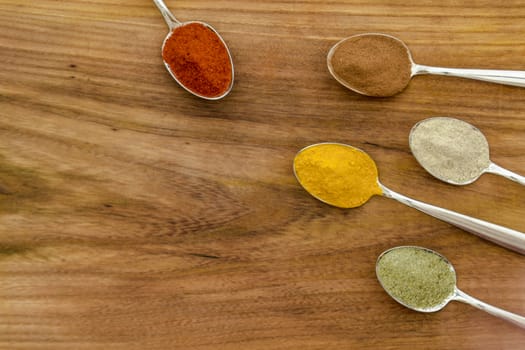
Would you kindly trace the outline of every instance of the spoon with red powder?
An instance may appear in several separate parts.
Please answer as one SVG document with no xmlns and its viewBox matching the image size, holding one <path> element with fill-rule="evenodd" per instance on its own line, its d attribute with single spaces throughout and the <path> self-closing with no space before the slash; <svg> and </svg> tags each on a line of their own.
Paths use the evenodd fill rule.
<svg viewBox="0 0 525 350">
<path fill-rule="evenodd" d="M 402 91 L 406 87 L 413 76 L 427 74 L 451 76 L 478 80 L 514 86 L 525 87 L 525 71 L 508 70 L 471 69 L 434 67 L 417 64 L 413 61 L 408 47 L 400 40 L 392 36 L 378 33 L 366 33 L 352 36 L 344 39 L 335 44 L 329 51 L 327 58 L 328 69 L 334 78 L 345 87 L 358 93 L 369 96 L 382 97 L 392 96 Z"/>
<path fill-rule="evenodd" d="M 222 38 L 215 29 L 206 23 L 198 21 L 179 22 L 172 14 L 162 0 L 153 0 L 164 18 L 170 30 L 162 45 L 162 56 L 167 70 L 178 83 L 185 89 L 196 96 L 209 100 L 218 100 L 227 95 L 232 89 L 234 78 L 233 62 L 227 46 Z"/>
</svg>

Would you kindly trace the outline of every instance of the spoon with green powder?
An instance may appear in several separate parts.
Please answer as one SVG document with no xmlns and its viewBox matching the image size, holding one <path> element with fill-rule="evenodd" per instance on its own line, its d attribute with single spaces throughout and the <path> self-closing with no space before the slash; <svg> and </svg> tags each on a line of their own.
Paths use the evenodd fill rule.
<svg viewBox="0 0 525 350">
<path fill-rule="evenodd" d="M 377 167 L 371 157 L 360 149 L 340 143 L 322 143 L 309 146 L 299 151 L 294 159 L 293 167 L 295 176 L 302 187 L 314 197 L 321 201 L 330 205 L 342 208 L 352 208 L 360 206 L 367 202 L 373 195 L 380 195 L 392 199 L 456 226 L 480 237 L 525 255 L 525 233 L 517 231 L 439 207 L 415 200 L 395 192 L 389 189 L 379 182 Z"/>
<path fill-rule="evenodd" d="M 409 138 L 409 142 L 412 153 L 422 167 L 435 177 L 445 182 L 456 185 L 464 185 L 472 183 L 484 173 L 491 173 L 499 175 L 525 186 L 525 177 L 503 168 L 490 161 L 489 156 L 489 146 L 487 140 L 480 130 L 468 123 L 458 119 L 446 117 L 433 117 L 419 122 L 412 128 Z"/>
<path fill-rule="evenodd" d="M 514 86 L 525 87 L 525 71 L 451 68 L 435 67 L 417 64 L 413 60 L 409 49 L 401 40 L 389 35 L 378 33 L 366 33 L 345 38 L 334 45 L 329 51 L 327 57 L 327 63 L 329 71 L 334 78 L 345 87 L 358 93 L 369 96 L 382 97 L 392 96 L 402 91 L 408 84 L 411 78 L 417 75 L 430 74 L 466 78 Z"/>
<path fill-rule="evenodd" d="M 376 263 L 376 274 L 380 284 L 389 295 L 400 304 L 415 311 L 426 312 L 435 312 L 441 310 L 452 300 L 459 301 L 471 305 L 492 315 L 510 322 L 525 329 L 525 317 L 506 311 L 481 301 L 469 295 L 457 288 L 456 283 L 456 274 L 453 266 L 445 257 L 430 249 L 413 246 L 401 246 L 387 250 L 380 255 Z"/>
</svg>

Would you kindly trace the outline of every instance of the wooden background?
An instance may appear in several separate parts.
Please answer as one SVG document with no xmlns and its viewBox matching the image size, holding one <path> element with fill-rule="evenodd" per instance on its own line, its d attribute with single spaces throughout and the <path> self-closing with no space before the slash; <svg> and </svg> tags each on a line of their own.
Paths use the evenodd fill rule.
<svg viewBox="0 0 525 350">
<path fill-rule="evenodd" d="M 446 186 L 425 173 L 411 155 L 407 141 L 409 130 L 418 120 L 437 115 L 455 116 L 474 124 L 488 136 L 493 162 L 525 175 L 525 89 L 443 77 L 416 77 L 401 95 L 385 99 L 365 98 L 346 90 L 328 75 L 325 57 L 330 47 L 345 36 L 366 32 L 385 32 L 399 37 L 409 45 L 418 64 L 479 68 L 525 69 L 525 1 L 400 1 L 304 0 L 300 1 L 202 0 L 166 1 L 179 20 L 203 20 L 213 25 L 227 41 L 235 62 L 235 87 L 222 102 L 199 100 L 176 85 L 161 63 L 160 48 L 168 28 L 151 0 L 0 0 L 0 349 L 519 349 L 525 345 L 525 331 L 464 304 L 453 303 L 436 314 L 420 314 L 404 308 L 390 299 L 377 283 L 374 270 L 377 255 L 393 246 L 411 244 L 437 249 L 455 264 L 460 288 L 476 297 L 516 313 L 525 314 L 525 258 L 391 200 L 377 196 L 359 209 L 341 210 L 319 203 L 298 186 L 292 172 L 292 158 L 303 146 L 322 141 L 344 142 L 362 148 L 376 160 L 383 184 L 403 194 L 525 232 L 525 188 L 500 177 L 487 174 L 469 187 Z"/>
</svg>

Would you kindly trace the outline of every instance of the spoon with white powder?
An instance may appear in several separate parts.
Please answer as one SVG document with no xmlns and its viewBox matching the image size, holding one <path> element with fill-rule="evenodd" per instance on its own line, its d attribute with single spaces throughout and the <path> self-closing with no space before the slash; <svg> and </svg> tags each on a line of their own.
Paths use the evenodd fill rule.
<svg viewBox="0 0 525 350">
<path fill-rule="evenodd" d="M 422 167 L 435 177 L 445 182 L 456 185 L 464 185 L 472 183 L 484 173 L 491 173 L 499 175 L 525 186 L 525 177 L 498 166 L 489 159 L 489 146 L 487 140 L 480 130 L 468 123 L 458 119 L 447 117 L 433 117 L 419 122 L 412 128 L 409 138 L 409 142 L 412 153 Z"/>
</svg>

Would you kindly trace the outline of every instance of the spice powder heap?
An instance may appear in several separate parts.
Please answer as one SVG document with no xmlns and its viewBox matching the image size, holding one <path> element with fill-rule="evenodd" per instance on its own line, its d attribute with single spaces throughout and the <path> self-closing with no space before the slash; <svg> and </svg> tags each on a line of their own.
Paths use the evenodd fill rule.
<svg viewBox="0 0 525 350">
<path fill-rule="evenodd" d="M 207 97 L 214 97 L 223 95 L 229 88 L 233 78 L 233 71 L 229 53 L 225 45 L 219 36 L 211 29 L 201 23 L 193 22 L 175 28 L 166 40 L 163 46 L 162 55 L 163 59 L 169 66 L 172 73 L 182 85 L 196 94 Z"/>
<path fill-rule="evenodd" d="M 450 296 L 454 293 L 456 280 L 455 272 L 444 258 L 439 255 L 425 249 L 417 247 L 398 247 L 390 250 L 383 254 L 378 262 L 376 270 L 377 276 L 382 286 L 394 299 L 407 306 L 414 309 L 436 311 L 444 305 Z"/>
<path fill-rule="evenodd" d="M 381 97 L 391 96 L 400 92 L 407 86 L 411 77 L 412 62 L 407 47 L 399 40 L 390 36 L 379 34 L 364 34 L 350 37 L 336 44 L 329 58 L 329 65 L 333 74 L 339 82 L 351 89 L 368 96 Z"/>
<path fill-rule="evenodd" d="M 423 120 L 414 126 L 410 134 L 410 147 L 413 154 L 422 167 L 435 177 L 450 183 L 459 184 L 469 183 L 477 179 L 490 164 L 488 143 L 484 135 L 475 127 L 459 119 L 444 117 L 436 117 Z"/>
<path fill-rule="evenodd" d="M 364 204 L 371 196 L 383 194 L 377 180 L 378 174 L 374 161 L 364 152 L 356 148 L 347 145 L 332 143 L 323 143 L 308 147 L 299 152 L 294 160 L 294 171 L 299 182 L 311 195 L 328 204 L 343 208 L 353 208 Z"/>
</svg>

